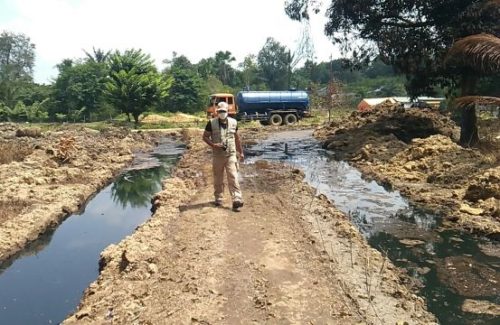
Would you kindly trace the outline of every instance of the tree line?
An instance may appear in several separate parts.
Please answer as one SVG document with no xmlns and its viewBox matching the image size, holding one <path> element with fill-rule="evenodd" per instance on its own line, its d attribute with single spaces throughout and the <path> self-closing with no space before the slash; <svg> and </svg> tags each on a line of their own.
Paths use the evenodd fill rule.
<svg viewBox="0 0 500 325">
<path fill-rule="evenodd" d="M 137 122 L 142 112 L 179 112 L 194 113 L 204 110 L 209 94 L 217 92 L 235 93 L 240 90 L 322 89 L 333 79 L 352 85 L 351 89 L 360 97 L 367 95 L 404 95 L 404 80 L 397 76 L 392 67 L 378 61 L 360 70 L 352 70 L 345 67 L 342 60 L 333 60 L 329 62 L 316 62 L 307 59 L 301 67 L 297 67 L 298 55 L 272 38 L 268 38 L 261 50 L 256 54 L 249 54 L 239 64 L 230 51 L 218 51 L 214 56 L 202 59 L 196 63 L 191 62 L 186 56 L 173 52 L 171 58 L 164 60 L 165 68 L 159 72 L 151 57 L 140 49 L 130 49 L 125 51 L 94 49 L 82 52 L 82 58 L 62 60 L 56 67 L 58 74 L 49 85 L 38 84 L 33 81 L 35 46 L 26 35 L 3 31 L 0 36 L 0 121 L 38 122 L 47 121 L 93 121 L 113 118 L 121 112 Z"/>
<path fill-rule="evenodd" d="M 477 144 L 479 140 L 477 132 L 475 106 L 482 103 L 500 103 L 500 2 L 496 0 L 354 0 L 350 1 L 338 0 L 329 0 L 327 6 L 325 32 L 341 49 L 348 64 L 354 67 L 368 64 L 374 60 L 380 60 L 389 65 L 393 66 L 405 76 L 405 87 L 410 96 L 431 95 L 444 90 L 450 98 L 461 97 L 453 105 L 460 109 L 462 130 L 460 143 L 467 146 Z M 315 0 L 285 0 L 285 11 L 291 19 L 301 21 L 310 19 L 313 14 L 319 12 L 319 2 Z"/>
</svg>

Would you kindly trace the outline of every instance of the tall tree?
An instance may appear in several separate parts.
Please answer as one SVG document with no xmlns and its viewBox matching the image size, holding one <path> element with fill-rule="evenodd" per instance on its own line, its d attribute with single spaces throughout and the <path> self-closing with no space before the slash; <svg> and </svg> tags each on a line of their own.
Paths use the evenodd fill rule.
<svg viewBox="0 0 500 325">
<path fill-rule="evenodd" d="M 214 58 L 209 57 L 211 58 L 204 58 L 199 61 L 196 65 L 196 68 L 199 76 L 204 79 L 208 78 L 211 76 L 216 76 L 217 72 L 215 66 L 215 62 Z"/>
<path fill-rule="evenodd" d="M 110 51 L 105 51 L 101 49 L 95 49 L 93 46 L 93 53 L 90 53 L 84 50 L 84 52 L 86 55 L 86 59 L 91 62 L 98 63 L 106 63 L 111 53 Z"/>
<path fill-rule="evenodd" d="M 335 43 L 340 44 L 344 53 L 350 53 L 353 64 L 370 62 L 378 55 L 384 62 L 395 66 L 407 76 L 407 90 L 410 95 L 433 94 L 435 85 L 452 86 L 459 82 L 462 96 L 474 94 L 478 80 L 477 75 L 471 67 L 464 66 L 460 69 L 455 69 L 445 64 L 446 57 L 455 40 L 482 33 L 490 34 L 494 37 L 500 37 L 500 0 L 414 0 L 410 1 L 390 0 L 331 0 L 327 13 L 328 19 L 325 30 Z M 287 0 L 285 10 L 290 17 L 296 20 L 309 19 L 309 10 L 316 0 Z M 474 130 L 475 120 L 475 112 L 469 110 L 461 120 L 467 131 L 461 136 L 465 139 L 473 139 L 467 142 L 477 142 L 477 137 L 467 133 Z M 353 38 L 365 41 L 363 42 L 352 42 Z"/>
<path fill-rule="evenodd" d="M 158 73 L 149 55 L 145 54 L 140 50 L 131 49 L 124 52 L 117 51 L 110 56 L 110 75 L 106 87 L 108 98 L 117 108 L 128 115 L 132 115 L 136 124 L 139 124 L 139 115 L 150 108 L 168 95 L 168 90 L 171 85 L 171 80 L 163 77 Z"/>
<path fill-rule="evenodd" d="M 234 80 L 235 73 L 233 68 L 231 67 L 230 63 L 235 61 L 234 56 L 228 51 L 219 51 L 215 54 L 214 63 L 217 72 L 217 76 L 224 84 L 228 85 L 232 85 Z"/>
<path fill-rule="evenodd" d="M 477 96 L 477 87 L 478 81 L 482 75 L 493 75 L 500 76 L 500 38 L 494 36 L 489 34 L 480 34 L 466 37 L 457 41 L 452 47 L 448 53 L 447 62 L 449 66 L 454 66 L 460 70 L 461 74 L 460 85 L 462 97 L 457 100 L 462 111 L 460 144 L 464 146 L 475 146 L 479 141 L 475 108 L 476 101 L 480 103 L 485 101 L 485 98 Z M 500 98 L 488 98 L 486 102 L 500 103 Z"/>
<path fill-rule="evenodd" d="M 500 32 L 498 0 L 414 0 L 410 1 L 390 0 L 331 0 L 327 13 L 328 21 L 325 27 L 325 32 L 335 43 L 340 45 L 344 53 L 351 55 L 351 63 L 355 65 L 369 62 L 379 56 L 385 63 L 395 66 L 408 77 L 407 88 L 411 95 L 432 94 L 434 85 L 448 85 L 450 79 L 455 77 L 443 64 L 446 53 L 456 39 L 470 35 L 485 32 L 498 36 Z M 291 18 L 297 20 L 308 19 L 311 7 L 317 11 L 316 0 L 287 0 L 285 10 Z M 364 42 L 353 42 L 355 38 Z"/>
<path fill-rule="evenodd" d="M 17 100 L 22 88 L 28 84 L 32 83 L 34 62 L 35 58 L 35 46 L 25 34 L 17 34 L 3 31 L 0 35 L 0 100 L 6 105 L 12 107 L 16 104 Z"/>
<path fill-rule="evenodd" d="M 241 70 L 245 89 L 250 90 L 251 84 L 255 83 L 256 81 L 257 76 L 258 72 L 258 68 L 256 60 L 256 56 L 252 54 L 250 54 L 245 57 L 242 63 L 241 62 L 238 66 Z"/>
<path fill-rule="evenodd" d="M 292 60 L 290 52 L 287 48 L 272 38 L 268 38 L 265 44 L 258 54 L 257 61 L 263 77 L 271 90 L 280 90 L 287 89 L 289 80 L 288 79 L 289 67 Z"/>
<path fill-rule="evenodd" d="M 67 119 L 71 120 L 75 120 L 80 118 L 82 114 L 87 117 L 100 115 L 104 116 L 105 99 L 104 92 L 109 71 L 108 66 L 105 62 L 99 62 L 95 60 L 86 59 L 77 61 L 65 60 L 58 66 L 59 72 L 58 76 L 53 86 L 53 106 L 51 110 L 51 117 L 54 118 L 56 114 L 65 114 Z"/>
<path fill-rule="evenodd" d="M 170 66 L 164 71 L 165 75 L 172 78 L 172 85 L 169 91 L 169 95 L 163 106 L 163 110 L 186 112 L 195 112 L 201 110 L 203 107 L 204 102 L 203 98 L 202 81 L 196 72 L 196 68 L 184 55 L 178 56 L 174 52 L 174 58 L 170 61 Z"/>
</svg>

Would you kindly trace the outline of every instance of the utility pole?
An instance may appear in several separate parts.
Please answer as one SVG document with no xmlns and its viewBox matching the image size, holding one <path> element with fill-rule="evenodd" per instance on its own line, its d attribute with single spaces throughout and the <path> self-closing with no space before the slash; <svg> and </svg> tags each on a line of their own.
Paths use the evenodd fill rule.
<svg viewBox="0 0 500 325">
<path fill-rule="evenodd" d="M 333 74 L 333 66 L 332 55 L 330 55 L 330 72 L 329 76 L 328 93 L 329 98 L 328 103 L 329 104 L 328 111 L 328 122 L 331 122 L 331 110 L 333 106 L 333 96 L 335 89 L 334 91 Z"/>
</svg>

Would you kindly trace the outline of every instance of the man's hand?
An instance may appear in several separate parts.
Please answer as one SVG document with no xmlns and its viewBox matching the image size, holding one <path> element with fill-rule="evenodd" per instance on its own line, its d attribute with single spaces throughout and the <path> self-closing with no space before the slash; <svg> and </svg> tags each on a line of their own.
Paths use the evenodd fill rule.
<svg viewBox="0 0 500 325">
<path fill-rule="evenodd" d="M 221 149 L 223 148 L 223 144 L 221 143 L 213 143 L 212 148 L 217 148 Z"/>
<path fill-rule="evenodd" d="M 243 153 L 239 153 L 239 161 L 242 162 L 243 162 L 245 157 Z"/>
</svg>

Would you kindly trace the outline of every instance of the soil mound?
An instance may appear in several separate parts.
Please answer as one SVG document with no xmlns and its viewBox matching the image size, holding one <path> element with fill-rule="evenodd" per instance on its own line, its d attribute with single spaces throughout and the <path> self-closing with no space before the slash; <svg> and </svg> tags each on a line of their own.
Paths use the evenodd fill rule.
<svg viewBox="0 0 500 325">
<path fill-rule="evenodd" d="M 346 120 L 332 123 L 315 131 L 315 136 L 323 140 L 323 148 L 331 150 L 336 159 L 348 160 L 355 164 L 367 177 L 374 179 L 385 186 L 396 189 L 416 203 L 432 209 L 445 217 L 445 225 L 454 228 L 463 228 L 484 233 L 494 237 L 500 234 L 500 188 L 500 169 L 497 156 L 493 150 L 465 149 L 454 142 L 459 133 L 459 129 L 452 120 L 433 109 L 406 109 L 396 106 L 383 105 L 370 111 L 352 113 Z M 494 138 L 495 132 L 489 131 L 489 135 Z M 492 141 L 491 149 L 496 147 Z"/>
<path fill-rule="evenodd" d="M 497 168 L 488 170 L 483 174 L 475 178 L 468 188 L 464 197 L 467 200 L 473 202 L 477 202 L 480 200 L 486 200 L 490 198 L 500 199 L 500 169 L 498 166 Z"/>
<path fill-rule="evenodd" d="M 359 112 L 357 111 L 352 113 L 347 120 L 340 122 L 334 122 L 321 130 L 317 131 L 317 135 L 327 138 L 340 132 L 347 132 L 353 129 L 360 129 L 368 131 L 377 136 L 393 135 L 398 139 L 408 144 L 413 138 L 425 138 L 437 134 L 445 135 L 451 138 L 458 131 L 454 122 L 434 109 L 417 109 L 419 108 L 406 109 L 396 105 L 380 105 L 369 111 Z"/>
<path fill-rule="evenodd" d="M 449 138 L 442 135 L 434 135 L 424 139 L 414 139 L 410 145 L 404 150 L 395 155 L 389 162 L 395 172 L 394 176 L 408 180 L 419 181 L 453 188 L 458 184 L 465 185 L 468 181 L 468 176 L 476 172 L 482 158 L 479 152 L 463 148 L 456 144 Z"/>
</svg>

